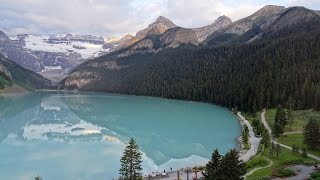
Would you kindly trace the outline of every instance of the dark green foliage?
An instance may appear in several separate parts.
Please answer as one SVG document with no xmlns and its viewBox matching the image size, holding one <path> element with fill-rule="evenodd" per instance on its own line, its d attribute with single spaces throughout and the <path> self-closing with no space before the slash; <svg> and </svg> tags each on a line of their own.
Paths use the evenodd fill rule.
<svg viewBox="0 0 320 180">
<path fill-rule="evenodd" d="M 2 89 L 8 86 L 12 86 L 13 83 L 12 82 L 10 79 L 11 78 L 8 78 L 5 74 L 0 72 L 0 89 Z"/>
<path fill-rule="evenodd" d="M 278 106 L 277 109 L 275 116 L 273 131 L 274 135 L 277 137 L 283 133 L 284 131 L 284 130 L 286 123 L 286 114 L 284 109 L 280 106 Z"/>
<path fill-rule="evenodd" d="M 265 149 L 266 148 L 270 146 L 270 141 L 271 139 L 269 134 L 267 130 L 265 128 L 262 134 L 262 138 L 261 143 L 264 144 Z"/>
<path fill-rule="evenodd" d="M 275 143 L 272 141 L 270 151 L 269 152 L 271 156 L 274 156 L 279 157 L 280 152 L 281 154 L 281 149 L 280 145 Z"/>
<path fill-rule="evenodd" d="M 295 143 L 292 147 L 292 152 L 300 153 L 299 152 L 299 146 L 296 146 Z"/>
<path fill-rule="evenodd" d="M 290 177 L 296 175 L 295 171 L 291 169 L 287 168 L 282 168 L 275 170 L 275 172 L 273 174 L 274 176 L 279 177 Z"/>
<path fill-rule="evenodd" d="M 244 127 L 242 134 L 242 139 L 244 144 L 248 144 L 249 135 L 249 131 L 247 126 L 245 124 Z"/>
<path fill-rule="evenodd" d="M 314 172 L 310 174 L 311 180 L 319 180 L 320 178 L 320 172 L 318 171 L 319 172 Z"/>
<path fill-rule="evenodd" d="M 319 71 L 320 65 L 320 28 L 297 33 L 290 33 L 271 39 L 265 38 L 250 44 L 228 45 L 220 47 L 192 46 L 185 46 L 173 49 L 167 49 L 154 54 L 138 54 L 117 58 L 113 55 L 105 56 L 86 62 L 73 71 L 93 72 L 101 78 L 94 80 L 80 89 L 87 91 L 98 91 L 142 95 L 216 103 L 230 108 L 235 107 L 242 111 L 256 111 L 266 107 L 275 107 L 279 104 L 286 104 L 291 96 L 295 101 L 292 106 L 299 109 L 313 108 L 320 109 L 320 75 Z M 107 69 L 103 66 L 93 67 L 91 63 L 102 63 L 115 60 L 120 69 Z M 72 89 L 77 87 L 67 87 Z"/>
<path fill-rule="evenodd" d="M 281 148 L 279 144 L 277 144 L 276 147 L 276 154 L 278 158 L 279 156 L 279 155 L 281 152 Z"/>
<path fill-rule="evenodd" d="M 317 148 L 317 147 L 320 143 L 320 127 L 319 122 L 311 118 L 308 122 L 304 129 L 304 143 L 309 146 L 309 147 L 313 149 Z"/>
<path fill-rule="evenodd" d="M 213 153 L 212 158 L 208 163 L 206 166 L 206 170 L 203 174 L 206 179 L 211 180 L 224 180 L 222 179 L 239 180 L 244 178 L 242 177 L 246 172 L 245 167 L 245 163 L 242 161 L 238 160 L 239 156 L 236 150 L 230 150 L 225 156 L 221 156 L 218 151 L 219 150 L 215 150 Z"/>
<path fill-rule="evenodd" d="M 259 137 L 262 136 L 263 133 L 265 128 L 264 127 L 264 126 L 261 121 L 257 118 L 254 118 L 252 122 L 253 129 L 255 133 L 255 135 Z"/>
<path fill-rule="evenodd" d="M 134 180 L 141 179 L 141 173 L 142 169 L 141 165 L 142 161 L 142 155 L 140 151 L 139 152 L 139 147 L 138 145 L 133 138 L 131 139 L 130 140 L 128 145 L 125 149 L 122 157 L 120 161 L 121 163 L 121 169 L 120 167 L 119 173 L 124 180 Z"/>
<path fill-rule="evenodd" d="M 214 179 L 211 177 L 218 177 L 220 169 L 221 162 L 223 157 L 219 154 L 218 150 L 216 148 L 212 154 L 211 160 L 206 164 L 206 170 L 203 174 L 203 176 L 207 179 Z"/>
<path fill-rule="evenodd" d="M 289 97 L 287 105 L 288 106 L 287 109 L 287 122 L 290 128 L 290 130 L 291 130 L 294 119 L 293 120 L 292 110 L 294 102 L 295 101 L 291 98 L 293 97 Z"/>
<path fill-rule="evenodd" d="M 308 149 L 304 148 L 302 150 L 302 156 L 306 158 L 307 156 L 307 150 Z"/>
<path fill-rule="evenodd" d="M 35 177 L 34 180 L 42 180 L 42 177 L 38 175 L 38 176 Z"/>
</svg>

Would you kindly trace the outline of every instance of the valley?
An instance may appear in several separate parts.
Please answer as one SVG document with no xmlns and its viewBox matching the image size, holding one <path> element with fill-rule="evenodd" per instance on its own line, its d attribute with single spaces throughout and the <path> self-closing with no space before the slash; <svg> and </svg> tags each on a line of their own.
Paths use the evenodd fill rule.
<svg viewBox="0 0 320 180">
<path fill-rule="evenodd" d="M 27 32 L 16 34 L 6 31 L 0 31 L 0 156 L 5 157 L 0 164 L 0 179 L 29 179 L 33 177 L 48 179 L 138 179 L 171 178 L 180 172 L 183 178 L 187 177 L 190 168 L 193 174 L 202 173 L 196 178 L 215 179 L 232 179 L 319 178 L 320 133 L 320 14 L 318 10 L 300 6 L 263 5 L 248 15 L 235 19 L 217 12 L 214 20 L 204 25 L 184 26 L 178 16 L 157 16 L 143 17 L 151 23 L 141 25 L 133 31 L 128 24 L 141 21 L 133 17 L 110 25 L 104 21 L 72 33 L 71 25 L 54 21 L 64 31 L 52 30 L 47 26 L 42 33 Z M 114 29 L 126 27 L 131 31 L 115 33 Z M 136 172 L 128 172 L 133 163 Z M 73 21 L 75 26 L 84 19 Z M 4 20 L 1 25 L 8 29 Z"/>
</svg>

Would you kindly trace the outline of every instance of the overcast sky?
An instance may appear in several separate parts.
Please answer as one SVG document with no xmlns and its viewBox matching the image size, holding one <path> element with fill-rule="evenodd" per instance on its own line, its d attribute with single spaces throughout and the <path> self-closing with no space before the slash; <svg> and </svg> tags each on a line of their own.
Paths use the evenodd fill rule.
<svg viewBox="0 0 320 180">
<path fill-rule="evenodd" d="M 286 6 L 304 6 L 311 9 L 320 10 L 320 0 L 224 0 L 0 0 L 0 29 L 11 35 L 23 33 L 38 34 L 49 34 L 73 32 L 73 33 L 103 35 L 107 37 L 123 35 L 128 33 L 133 34 L 137 31 L 144 28 L 159 16 L 166 16 L 179 26 L 188 27 L 197 27 L 210 24 L 217 18 L 222 15 L 226 15 L 234 21 L 253 13 L 265 5 L 272 4 Z"/>
</svg>

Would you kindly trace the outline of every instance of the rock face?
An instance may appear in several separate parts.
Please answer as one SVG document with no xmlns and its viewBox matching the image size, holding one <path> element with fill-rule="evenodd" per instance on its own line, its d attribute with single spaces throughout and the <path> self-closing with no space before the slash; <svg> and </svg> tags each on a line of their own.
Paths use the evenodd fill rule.
<svg viewBox="0 0 320 180">
<path fill-rule="evenodd" d="M 176 25 L 166 17 L 161 16 L 156 19 L 156 21 L 150 24 L 147 28 L 137 32 L 135 36 L 128 35 L 116 42 L 109 43 L 105 43 L 103 46 L 105 49 L 110 48 L 110 51 L 122 51 L 117 55 L 121 57 L 137 53 L 145 53 L 156 52 L 163 49 L 168 48 L 175 48 L 181 45 L 188 44 L 198 45 L 200 41 L 201 42 L 209 35 L 214 32 L 222 28 L 227 26 L 232 23 L 230 18 L 223 16 L 219 17 L 213 24 L 206 26 L 192 29 L 182 28 Z M 116 45 L 112 44 L 116 43 Z"/>
<path fill-rule="evenodd" d="M 292 26 L 298 26 L 298 24 L 302 24 L 307 21 L 310 22 L 315 19 L 319 18 L 319 14 L 314 11 L 307 9 L 303 7 L 293 7 L 287 8 L 280 6 L 269 5 L 262 8 L 255 13 L 245 18 L 239 20 L 211 34 L 204 42 L 204 44 L 215 45 L 215 44 L 224 43 L 235 41 L 246 42 L 252 42 L 258 39 L 267 34 L 271 34 L 275 31 L 278 31 L 285 28 L 290 28 L 294 31 L 296 29 Z"/>
<path fill-rule="evenodd" d="M 40 62 L 40 58 L 32 55 L 28 51 L 23 48 L 23 43 L 19 40 L 11 40 L 4 32 L 0 31 L 0 53 L 4 55 L 5 57 L 10 59 L 12 60 L 18 64 L 28 69 L 38 72 L 42 70 L 43 68 L 42 64 Z"/>
<path fill-rule="evenodd" d="M 108 43 L 104 44 L 104 48 L 110 48 L 111 46 L 111 51 L 115 51 L 123 49 L 130 48 L 130 46 L 135 46 L 134 49 L 140 49 L 139 47 L 143 48 L 144 47 L 151 47 L 153 43 L 149 40 L 144 40 L 144 38 L 148 38 L 148 36 L 152 36 L 159 35 L 164 33 L 168 30 L 177 27 L 174 23 L 167 18 L 162 16 L 161 16 L 156 19 L 156 21 L 152 23 L 146 28 L 137 32 L 136 36 L 128 35 L 125 36 L 118 41 L 117 40 L 116 45 L 111 44 L 113 43 Z"/>
<path fill-rule="evenodd" d="M 304 21 L 308 21 L 314 19 L 319 19 L 320 17 L 320 15 L 313 11 L 305 8 L 303 7 L 290 7 L 292 8 L 287 8 L 272 24 L 269 28 L 269 30 L 275 31 L 283 28 L 292 26 L 293 25 L 298 24 Z"/>
<path fill-rule="evenodd" d="M 182 45 L 199 45 L 198 40 L 196 34 L 193 30 L 184 28 L 176 27 L 177 28 L 173 28 L 166 31 L 162 34 L 156 35 L 150 35 L 136 42 L 124 51 L 121 52 L 116 56 L 121 57 L 128 56 L 128 55 L 140 53 L 140 54 L 147 53 L 154 53 L 167 48 L 174 48 L 178 47 Z"/>
<path fill-rule="evenodd" d="M 208 36 L 218 30 L 227 26 L 231 24 L 232 22 L 230 18 L 226 16 L 220 16 L 215 22 L 210 25 L 198 28 L 194 28 L 193 30 L 194 30 L 197 36 L 199 42 L 201 42 L 205 40 Z"/>
<path fill-rule="evenodd" d="M 161 16 L 159 17 L 158 17 L 156 21 L 148 26 L 149 27 L 145 29 L 137 32 L 136 35 L 136 37 L 141 39 L 142 38 L 146 37 L 150 35 L 154 35 L 161 34 L 170 29 L 177 27 L 174 23 L 165 17 Z"/>
</svg>

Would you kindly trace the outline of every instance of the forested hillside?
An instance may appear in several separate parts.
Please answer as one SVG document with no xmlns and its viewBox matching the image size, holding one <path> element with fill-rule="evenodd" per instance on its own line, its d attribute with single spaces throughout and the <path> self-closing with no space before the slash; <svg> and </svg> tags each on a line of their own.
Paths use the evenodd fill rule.
<svg viewBox="0 0 320 180">
<path fill-rule="evenodd" d="M 11 61 L 4 57 L 4 56 L 0 54 L 0 89 L 2 89 L 6 87 L 9 87 L 15 84 L 27 90 L 31 90 L 38 89 L 48 88 L 51 86 L 51 82 L 40 75 L 30 70 L 26 69 Z"/>
<path fill-rule="evenodd" d="M 120 58 L 115 62 L 113 56 L 105 56 L 81 65 L 63 82 L 63 86 L 70 89 L 79 89 L 87 91 L 99 91 L 130 94 L 154 96 L 217 103 L 232 108 L 236 107 L 242 110 L 255 111 L 264 107 L 274 107 L 280 104 L 285 104 L 290 96 L 294 99 L 296 108 L 320 108 L 320 27 L 306 32 L 292 33 L 283 38 L 267 39 L 248 44 L 236 45 L 221 47 L 202 47 L 186 46 L 174 49 L 165 50 L 155 54 L 141 54 Z M 83 80 L 88 80 L 79 88 L 78 76 Z M 116 68 L 110 68 L 103 65 L 113 63 Z"/>
</svg>

